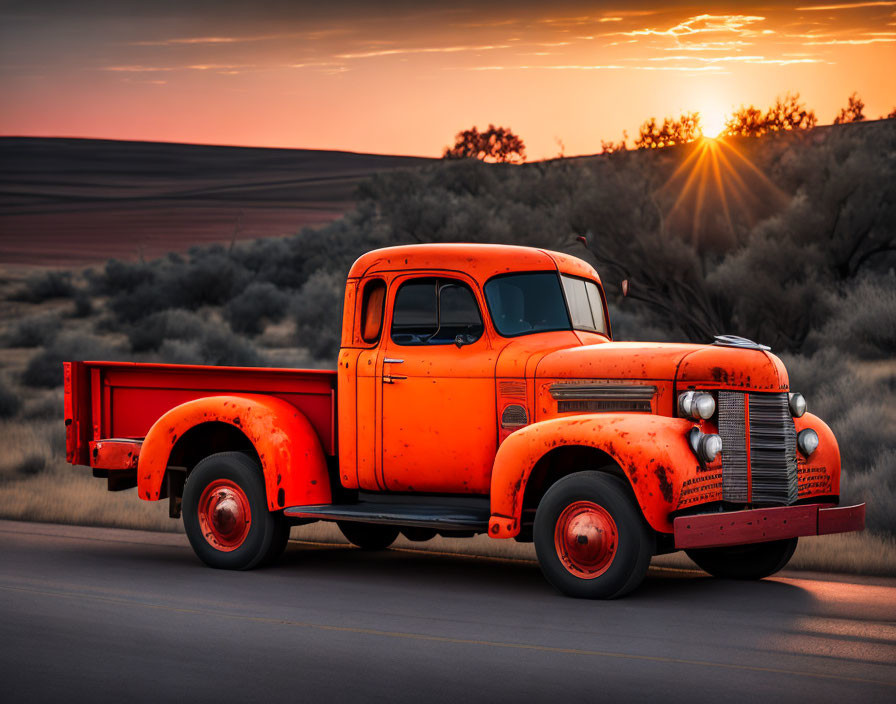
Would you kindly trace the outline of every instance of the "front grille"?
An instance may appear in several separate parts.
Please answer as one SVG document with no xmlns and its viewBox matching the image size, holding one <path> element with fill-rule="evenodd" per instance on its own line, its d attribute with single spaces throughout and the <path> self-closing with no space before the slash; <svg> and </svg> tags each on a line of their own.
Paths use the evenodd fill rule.
<svg viewBox="0 0 896 704">
<path fill-rule="evenodd" d="M 796 433 L 788 402 L 788 394 L 751 394 L 749 398 L 750 442 L 750 460 L 752 475 L 752 502 L 793 504 L 797 497 Z"/>
<path fill-rule="evenodd" d="M 723 500 L 735 503 L 746 503 L 748 499 L 748 473 L 745 414 L 745 397 L 743 393 L 720 391 L 718 402 L 719 433 L 722 439 L 723 491 Z"/>
<path fill-rule="evenodd" d="M 787 394 L 754 393 L 747 395 L 741 392 L 719 391 L 719 432 L 723 441 L 722 463 L 723 469 L 723 499 L 732 503 L 789 504 L 797 500 L 796 433 L 789 407 Z M 749 435 L 747 435 L 747 414 L 749 418 Z"/>
</svg>

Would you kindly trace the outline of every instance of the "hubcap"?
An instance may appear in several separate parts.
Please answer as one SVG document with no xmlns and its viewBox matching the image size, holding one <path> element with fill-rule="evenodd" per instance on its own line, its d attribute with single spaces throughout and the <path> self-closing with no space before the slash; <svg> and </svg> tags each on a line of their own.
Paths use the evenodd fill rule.
<svg viewBox="0 0 896 704">
<path fill-rule="evenodd" d="M 596 503 L 588 501 L 576 501 L 567 506 L 557 519 L 555 530 L 555 548 L 562 563 L 571 574 L 584 579 L 593 579 L 601 575 L 609 569 L 618 548 L 618 531 L 615 521 L 606 509 Z"/>
<path fill-rule="evenodd" d="M 218 479 L 206 486 L 200 498 L 198 508 L 198 516 L 200 527 L 209 544 L 219 550 L 226 552 L 233 551 L 243 544 L 251 526 L 251 512 L 248 499 L 241 487 L 230 479 Z"/>
</svg>

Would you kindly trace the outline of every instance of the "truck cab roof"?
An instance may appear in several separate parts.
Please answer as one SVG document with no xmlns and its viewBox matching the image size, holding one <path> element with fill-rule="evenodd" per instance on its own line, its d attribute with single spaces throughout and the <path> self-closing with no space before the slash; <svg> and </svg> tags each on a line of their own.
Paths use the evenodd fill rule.
<svg viewBox="0 0 896 704">
<path fill-rule="evenodd" d="M 407 245 L 378 249 L 365 254 L 355 261 L 349 273 L 349 278 L 360 278 L 370 274 L 391 271 L 418 270 L 449 270 L 462 271 L 482 283 L 496 275 L 513 272 L 536 271 L 557 271 L 601 282 L 594 268 L 581 259 L 568 254 L 531 247 L 491 244 L 447 243 Z"/>
</svg>

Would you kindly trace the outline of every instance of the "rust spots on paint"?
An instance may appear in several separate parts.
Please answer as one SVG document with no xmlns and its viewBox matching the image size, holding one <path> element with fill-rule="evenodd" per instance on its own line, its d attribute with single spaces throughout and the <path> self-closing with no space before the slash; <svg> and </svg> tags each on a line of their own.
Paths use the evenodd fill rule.
<svg viewBox="0 0 896 704">
<path fill-rule="evenodd" d="M 724 383 L 729 383 L 729 376 L 727 370 L 718 366 L 714 366 L 716 367 L 712 367 L 711 372 L 712 379 L 717 382 Z"/>
<path fill-rule="evenodd" d="M 667 467 L 663 465 L 659 465 L 654 471 L 655 474 L 659 482 L 659 487 L 663 497 L 666 502 L 671 504 L 673 497 L 673 487 L 668 477 L 669 471 Z"/>
</svg>

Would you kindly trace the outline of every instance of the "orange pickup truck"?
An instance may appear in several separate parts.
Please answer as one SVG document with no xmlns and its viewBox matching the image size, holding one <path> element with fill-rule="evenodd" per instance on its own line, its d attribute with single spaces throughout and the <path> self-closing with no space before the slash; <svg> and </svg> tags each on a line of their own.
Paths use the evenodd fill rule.
<svg viewBox="0 0 896 704">
<path fill-rule="evenodd" d="M 613 342 L 601 280 L 590 264 L 566 254 L 530 248 L 492 245 L 440 244 L 396 247 L 369 252 L 354 263 L 347 280 L 341 342 L 336 371 L 189 366 L 76 361 L 64 363 L 67 461 L 90 467 L 113 491 L 135 487 L 142 500 L 168 499 L 170 516 L 183 518 L 187 537 L 200 559 L 214 568 L 247 569 L 277 559 L 286 545 L 290 526 L 319 520 L 336 522 L 348 540 L 363 549 L 385 549 L 401 534 L 412 540 L 485 534 L 492 538 L 533 541 L 544 576 L 561 592 L 579 597 L 612 599 L 640 585 L 653 555 L 684 549 L 704 570 L 719 577 L 759 579 L 784 568 L 801 536 L 862 530 L 866 506 L 839 507 L 840 457 L 837 441 L 825 422 L 807 412 L 805 398 L 790 390 L 785 366 L 765 347 L 739 337 L 720 336 L 710 345 Z"/>
</svg>

